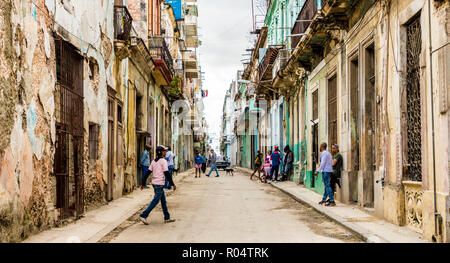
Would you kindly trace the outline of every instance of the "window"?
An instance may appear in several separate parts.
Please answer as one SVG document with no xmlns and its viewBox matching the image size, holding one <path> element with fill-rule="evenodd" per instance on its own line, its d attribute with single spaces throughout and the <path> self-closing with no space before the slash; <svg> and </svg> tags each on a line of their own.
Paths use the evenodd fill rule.
<svg viewBox="0 0 450 263">
<path fill-rule="evenodd" d="M 92 160 L 97 160 L 99 156 L 98 155 L 98 151 L 99 145 L 98 141 L 99 135 L 99 125 L 97 124 L 89 124 L 89 140 L 88 144 L 89 152 L 89 159 Z"/>
<path fill-rule="evenodd" d="M 337 79 L 336 75 L 335 75 L 328 80 L 328 145 L 337 144 Z"/>
<path fill-rule="evenodd" d="M 123 117 L 122 112 L 122 107 L 123 106 L 119 105 L 117 107 L 117 122 L 120 124 L 122 124 L 123 120 L 122 115 Z"/>
<path fill-rule="evenodd" d="M 318 90 L 317 90 L 313 92 L 312 97 L 312 116 L 314 121 L 318 119 L 319 118 L 318 115 Z"/>
<path fill-rule="evenodd" d="M 407 135 L 407 156 L 408 166 L 406 174 L 409 180 L 414 181 L 422 181 L 422 131 L 421 122 L 422 118 L 421 114 L 422 110 L 421 100 L 420 73 L 420 62 L 422 51 L 422 33 L 420 19 L 419 15 L 408 24 L 406 29 L 407 37 L 406 49 L 407 53 L 406 60 L 407 61 L 406 68 L 406 89 Z"/>
</svg>

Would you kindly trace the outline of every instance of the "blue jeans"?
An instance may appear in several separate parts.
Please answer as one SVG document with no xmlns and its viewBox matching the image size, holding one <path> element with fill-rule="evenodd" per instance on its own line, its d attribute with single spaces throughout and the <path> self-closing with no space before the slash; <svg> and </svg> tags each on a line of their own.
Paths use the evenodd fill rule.
<svg viewBox="0 0 450 263">
<path fill-rule="evenodd" d="M 216 172 L 217 176 L 219 176 L 219 174 L 218 170 L 216 166 L 216 164 L 212 164 L 209 172 L 207 176 L 210 176 L 211 172 L 212 174 L 213 168 Z"/>
<path fill-rule="evenodd" d="M 330 182 L 332 174 L 331 172 L 322 172 L 322 178 L 325 188 L 325 189 L 322 201 L 326 201 L 328 196 L 330 202 L 332 202 L 334 201 L 334 197 L 332 189 L 330 185 Z"/>
<path fill-rule="evenodd" d="M 170 165 L 171 166 L 168 166 L 169 172 L 169 176 L 173 181 L 173 172 L 175 167 L 173 166 L 175 165 Z M 165 182 L 164 189 L 166 189 L 171 190 L 172 186 L 170 184 L 168 179 L 166 177 Z"/>
<path fill-rule="evenodd" d="M 145 186 L 143 187 L 147 186 L 147 183 L 146 182 L 148 178 L 147 178 L 146 174 L 149 168 L 149 166 L 142 166 L 142 186 Z"/>
<path fill-rule="evenodd" d="M 140 216 L 140 217 L 147 218 L 152 210 L 156 207 L 159 202 L 161 200 L 161 204 L 164 215 L 164 220 L 166 220 L 170 219 L 170 215 L 168 211 L 166 198 L 165 195 L 162 185 L 153 185 L 155 195 L 153 199 L 147 208 Z"/>
<path fill-rule="evenodd" d="M 271 174 L 272 180 L 277 180 L 278 178 L 279 169 L 279 165 L 272 165 Z"/>
<path fill-rule="evenodd" d="M 292 167 L 292 163 L 287 163 L 284 168 L 282 180 L 285 181 L 287 181 L 290 171 Z"/>
</svg>

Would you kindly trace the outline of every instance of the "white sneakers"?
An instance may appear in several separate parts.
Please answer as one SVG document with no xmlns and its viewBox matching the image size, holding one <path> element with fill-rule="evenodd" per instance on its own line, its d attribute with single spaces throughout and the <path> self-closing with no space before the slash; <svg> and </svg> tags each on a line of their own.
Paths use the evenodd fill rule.
<svg viewBox="0 0 450 263">
<path fill-rule="evenodd" d="M 148 225 L 149 224 L 146 218 L 144 218 L 140 216 L 139 217 L 140 221 L 146 225 Z"/>
</svg>

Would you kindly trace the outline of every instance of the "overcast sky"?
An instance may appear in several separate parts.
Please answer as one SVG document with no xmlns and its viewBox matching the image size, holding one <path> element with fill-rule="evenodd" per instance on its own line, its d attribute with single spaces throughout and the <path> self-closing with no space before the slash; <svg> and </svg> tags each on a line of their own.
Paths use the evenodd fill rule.
<svg viewBox="0 0 450 263">
<path fill-rule="evenodd" d="M 203 89 L 209 90 L 209 95 L 204 101 L 207 121 L 211 132 L 219 133 L 219 129 L 222 113 L 224 96 L 232 81 L 236 75 L 236 71 L 243 68 L 241 61 L 243 53 L 248 53 L 244 50 L 249 47 L 249 33 L 252 29 L 251 0 L 198 0 L 198 8 L 199 12 L 198 23 L 200 39 L 202 43 L 198 50 L 200 55 L 199 62 L 205 77 L 203 84 Z"/>
</svg>

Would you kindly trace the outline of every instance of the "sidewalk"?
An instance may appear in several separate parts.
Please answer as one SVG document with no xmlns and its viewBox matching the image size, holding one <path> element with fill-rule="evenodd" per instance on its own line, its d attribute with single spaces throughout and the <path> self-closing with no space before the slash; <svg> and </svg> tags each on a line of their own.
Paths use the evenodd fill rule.
<svg viewBox="0 0 450 263">
<path fill-rule="evenodd" d="M 142 190 L 138 189 L 128 195 L 112 201 L 107 205 L 101 207 L 90 211 L 85 214 L 83 218 L 65 226 L 44 231 L 28 238 L 22 243 L 94 243 L 98 241 L 142 208 L 149 204 L 153 196 L 153 188 Z M 192 174 L 192 170 L 189 170 L 174 176 L 175 184 L 181 181 L 190 174 Z"/>
<path fill-rule="evenodd" d="M 348 205 L 337 201 L 336 207 L 328 207 L 317 204 L 323 199 L 321 195 L 293 182 L 282 182 L 278 183 L 271 183 L 273 187 L 278 189 L 287 194 L 297 201 L 313 208 L 320 213 L 326 216 L 337 223 L 343 226 L 359 237 L 367 242 L 374 243 L 417 243 L 428 242 L 422 238 L 420 234 L 405 227 L 401 227 L 390 223 L 382 219 L 373 216 L 363 211 L 363 209 L 353 205 Z M 253 172 L 249 169 L 239 167 L 238 169 L 245 173 L 251 173 Z"/>
</svg>

